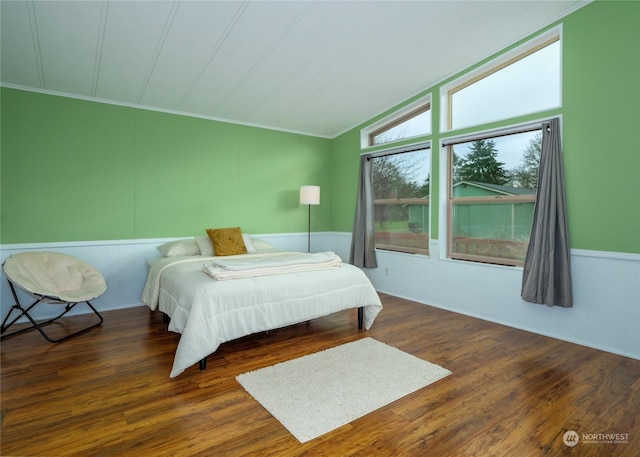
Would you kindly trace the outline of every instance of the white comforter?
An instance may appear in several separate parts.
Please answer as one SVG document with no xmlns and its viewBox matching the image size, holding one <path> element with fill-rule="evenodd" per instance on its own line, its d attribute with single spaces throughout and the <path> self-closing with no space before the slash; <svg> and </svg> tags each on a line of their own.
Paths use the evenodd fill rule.
<svg viewBox="0 0 640 457">
<path fill-rule="evenodd" d="M 203 271 L 203 267 L 213 261 L 214 257 L 193 256 L 189 257 L 169 257 L 160 259 L 151 266 L 141 300 L 153 310 L 157 308 L 171 317 L 169 329 L 182 335 L 178 344 L 170 377 L 174 377 L 216 350 L 221 343 L 254 333 L 277 328 L 324 316 L 346 309 L 364 307 L 364 327 L 369 329 L 382 307 L 379 297 L 368 279 L 361 270 L 351 265 L 343 264 L 338 268 L 261 276 L 223 281 L 217 281 Z M 276 252 L 251 254 L 229 257 L 250 259 L 267 256 L 279 256 L 292 253 Z"/>
</svg>

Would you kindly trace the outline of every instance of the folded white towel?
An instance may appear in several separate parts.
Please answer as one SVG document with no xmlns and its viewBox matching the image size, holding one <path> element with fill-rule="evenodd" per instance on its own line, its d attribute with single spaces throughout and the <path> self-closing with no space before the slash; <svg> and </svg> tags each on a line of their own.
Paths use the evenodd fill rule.
<svg viewBox="0 0 640 457">
<path fill-rule="evenodd" d="M 235 279 L 278 274 L 306 271 L 337 268 L 341 266 L 342 262 L 341 258 L 333 252 L 329 251 L 309 254 L 303 253 L 290 253 L 276 256 L 237 258 L 217 259 L 203 266 L 205 272 L 217 280 Z"/>
</svg>

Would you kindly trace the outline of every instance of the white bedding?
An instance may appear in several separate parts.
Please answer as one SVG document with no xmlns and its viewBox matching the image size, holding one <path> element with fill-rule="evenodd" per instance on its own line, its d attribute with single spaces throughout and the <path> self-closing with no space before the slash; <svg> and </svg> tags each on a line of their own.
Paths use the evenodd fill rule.
<svg viewBox="0 0 640 457">
<path fill-rule="evenodd" d="M 206 274 L 202 268 L 213 261 L 214 257 L 190 256 L 162 258 L 152 264 L 141 299 L 152 310 L 158 308 L 170 317 L 169 330 L 182 334 L 178 344 L 170 377 L 174 377 L 216 350 L 221 343 L 254 333 L 281 327 L 328 315 L 341 310 L 364 307 L 364 328 L 369 329 L 382 307 L 379 297 L 368 279 L 361 270 L 351 265 L 343 264 L 338 268 L 218 281 Z M 227 257 L 252 260 L 293 254 L 281 252 L 269 252 Z"/>
<path fill-rule="evenodd" d="M 242 258 L 231 258 L 225 257 L 214 260 L 203 267 L 204 271 L 216 280 L 226 280 L 304 271 L 339 268 L 342 264 L 341 258 L 332 252 L 328 251 L 308 254 L 299 252 L 284 253 L 280 255 L 240 256 Z"/>
</svg>

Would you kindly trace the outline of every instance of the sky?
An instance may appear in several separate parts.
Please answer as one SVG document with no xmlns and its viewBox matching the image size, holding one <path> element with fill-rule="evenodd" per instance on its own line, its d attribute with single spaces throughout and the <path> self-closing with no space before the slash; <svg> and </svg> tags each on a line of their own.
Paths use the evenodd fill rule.
<svg viewBox="0 0 640 457">
<path fill-rule="evenodd" d="M 560 41 L 556 42 L 454 93 L 453 100 L 452 120 L 454 129 L 462 128 L 540 111 L 560 106 Z"/>
</svg>

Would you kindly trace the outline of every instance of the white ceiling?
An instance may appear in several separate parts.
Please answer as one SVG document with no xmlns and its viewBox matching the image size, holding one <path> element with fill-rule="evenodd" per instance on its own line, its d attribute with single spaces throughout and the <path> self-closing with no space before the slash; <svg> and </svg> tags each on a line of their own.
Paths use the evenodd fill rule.
<svg viewBox="0 0 640 457">
<path fill-rule="evenodd" d="M 1 83 L 6 86 L 169 111 L 332 138 L 585 5 L 589 0 L 481 1 L 120 1 L 1 1 Z"/>
</svg>

